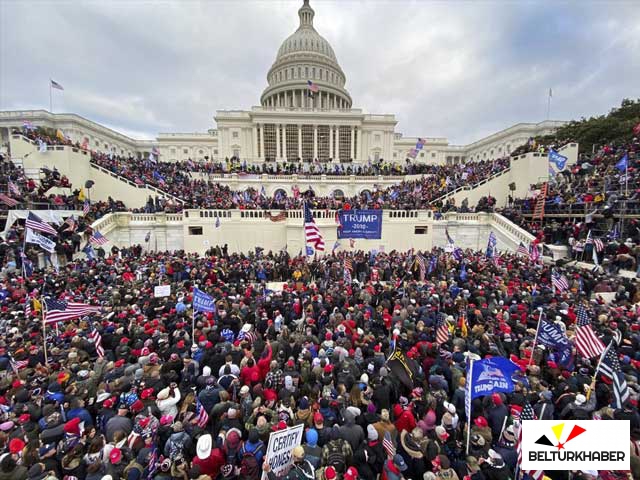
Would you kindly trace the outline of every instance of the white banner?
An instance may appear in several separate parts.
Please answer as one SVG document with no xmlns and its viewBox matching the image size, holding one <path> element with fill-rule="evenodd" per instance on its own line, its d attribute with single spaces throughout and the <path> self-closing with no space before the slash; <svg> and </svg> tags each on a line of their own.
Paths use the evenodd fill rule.
<svg viewBox="0 0 640 480">
<path fill-rule="evenodd" d="M 276 432 L 272 432 L 269 437 L 269 441 L 265 457 L 268 461 L 274 474 L 279 477 L 285 473 L 292 462 L 292 456 L 291 452 L 295 446 L 301 445 L 304 425 L 302 424 Z M 262 480 L 267 480 L 267 474 L 263 472 Z"/>
<path fill-rule="evenodd" d="M 27 228 L 26 243 L 33 243 L 38 245 L 48 252 L 52 253 L 54 252 L 56 243 L 53 241 L 45 237 L 37 232 L 32 230 L 31 228 Z"/>
<path fill-rule="evenodd" d="M 630 470 L 630 422 L 626 420 L 613 420 L 607 421 L 595 420 L 573 421 L 531 420 L 524 420 L 522 427 L 522 469 L 530 470 Z"/>
<path fill-rule="evenodd" d="M 161 285 L 159 286 L 155 286 L 154 289 L 154 297 L 158 298 L 162 297 L 166 297 L 170 296 L 171 292 L 171 286 L 169 285 Z"/>
</svg>

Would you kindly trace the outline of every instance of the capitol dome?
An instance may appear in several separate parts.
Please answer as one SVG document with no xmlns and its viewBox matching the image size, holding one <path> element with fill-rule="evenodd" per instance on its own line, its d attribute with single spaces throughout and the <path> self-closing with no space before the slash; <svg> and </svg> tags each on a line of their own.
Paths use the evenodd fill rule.
<svg viewBox="0 0 640 480">
<path fill-rule="evenodd" d="M 275 60 L 267 75 L 268 86 L 261 95 L 261 105 L 266 107 L 313 108 L 322 109 L 350 109 L 353 101 L 344 86 L 346 81 L 344 73 L 339 65 L 333 49 L 327 40 L 316 31 L 313 25 L 314 11 L 309 4 L 309 0 L 305 0 L 298 12 L 300 23 L 298 29 L 284 41 L 279 49 Z M 309 81 L 317 87 L 318 92 L 312 92 L 309 87 Z"/>
</svg>

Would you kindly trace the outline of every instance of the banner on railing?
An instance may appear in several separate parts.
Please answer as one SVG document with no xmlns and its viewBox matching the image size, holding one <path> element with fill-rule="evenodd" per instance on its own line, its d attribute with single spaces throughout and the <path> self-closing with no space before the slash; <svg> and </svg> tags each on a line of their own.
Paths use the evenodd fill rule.
<svg viewBox="0 0 640 480">
<path fill-rule="evenodd" d="M 383 210 L 348 210 L 339 212 L 340 226 L 338 229 L 338 238 L 371 239 L 381 239 L 382 222 L 383 214 Z"/>
</svg>

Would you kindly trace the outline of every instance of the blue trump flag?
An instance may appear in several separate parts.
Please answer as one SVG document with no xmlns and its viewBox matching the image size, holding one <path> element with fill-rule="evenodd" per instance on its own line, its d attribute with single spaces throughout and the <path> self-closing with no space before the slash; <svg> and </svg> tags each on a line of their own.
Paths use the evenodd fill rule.
<svg viewBox="0 0 640 480">
<path fill-rule="evenodd" d="M 508 359 L 501 357 L 495 357 L 491 358 L 472 362 L 468 368 L 467 378 L 470 378 L 470 385 L 468 391 L 470 401 L 478 397 L 500 392 L 510 393 L 514 390 L 515 383 L 512 377 L 519 371 L 519 367 Z"/>
<path fill-rule="evenodd" d="M 626 171 L 628 167 L 628 154 L 625 154 L 615 165 L 618 170 L 622 172 Z"/>
<path fill-rule="evenodd" d="M 198 289 L 194 287 L 193 306 L 194 311 L 207 312 L 215 312 L 216 308 L 214 300 L 211 296 Z"/>
<path fill-rule="evenodd" d="M 559 171 L 563 170 L 565 167 L 568 157 L 562 155 L 553 149 L 550 149 L 549 152 L 548 158 L 550 163 L 554 163 Z"/>
<path fill-rule="evenodd" d="M 565 333 L 559 325 L 545 321 L 541 321 L 538 332 L 538 342 L 543 345 L 558 352 L 557 360 L 560 365 L 564 367 L 571 365 L 572 361 L 571 345 L 568 340 Z"/>
</svg>

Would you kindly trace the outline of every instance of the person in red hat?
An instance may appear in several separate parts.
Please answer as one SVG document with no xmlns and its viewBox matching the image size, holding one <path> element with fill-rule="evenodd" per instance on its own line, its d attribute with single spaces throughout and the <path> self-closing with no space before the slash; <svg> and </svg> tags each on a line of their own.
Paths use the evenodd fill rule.
<svg viewBox="0 0 640 480">
<path fill-rule="evenodd" d="M 507 418 L 509 415 L 509 410 L 504 403 L 500 393 L 493 393 L 491 396 L 491 405 L 488 410 L 487 420 L 492 433 L 492 437 L 495 439 L 499 439 Z"/>
</svg>

